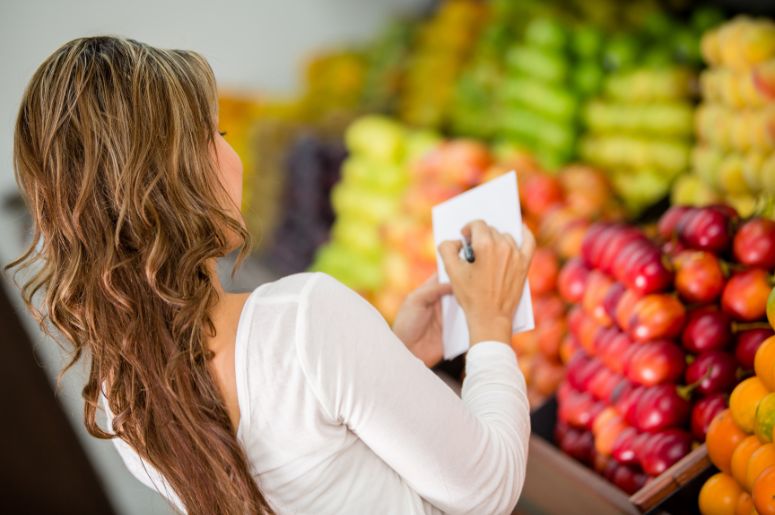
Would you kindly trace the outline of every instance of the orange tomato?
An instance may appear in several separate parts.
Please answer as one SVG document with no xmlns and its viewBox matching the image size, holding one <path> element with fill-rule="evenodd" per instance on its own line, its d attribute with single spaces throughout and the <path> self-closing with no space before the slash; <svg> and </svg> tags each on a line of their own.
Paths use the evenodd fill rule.
<svg viewBox="0 0 775 515">
<path fill-rule="evenodd" d="M 737 426 L 732 418 L 731 411 L 727 409 L 718 414 L 711 423 L 708 429 L 706 440 L 706 445 L 709 457 L 713 464 L 722 471 L 727 473 L 731 473 L 731 459 L 735 449 L 748 435 Z"/>
<path fill-rule="evenodd" d="M 739 497 L 735 507 L 735 515 L 751 515 L 754 509 L 753 499 L 748 492 L 742 491 Z"/>
<path fill-rule="evenodd" d="M 775 467 L 769 467 L 762 472 L 755 482 L 752 495 L 754 505 L 759 515 L 775 515 Z"/>
<path fill-rule="evenodd" d="M 769 443 L 763 445 L 758 449 L 752 453 L 747 465 L 746 474 L 746 481 L 744 485 L 749 492 L 753 490 L 754 483 L 760 474 L 767 468 L 775 465 L 775 444 Z"/>
<path fill-rule="evenodd" d="M 735 387 L 730 397 L 729 405 L 732 416 L 736 424 L 742 429 L 748 433 L 753 433 L 755 424 L 755 417 L 757 405 L 762 398 L 766 396 L 769 392 L 764 384 L 759 378 L 754 376 L 743 381 Z"/>
<path fill-rule="evenodd" d="M 754 367 L 756 374 L 767 388 L 771 391 L 775 391 L 775 335 L 764 341 L 758 349 L 755 356 Z"/>
<path fill-rule="evenodd" d="M 708 479 L 701 489 L 699 496 L 699 508 L 702 515 L 734 515 L 737 503 L 742 491 L 741 487 L 737 483 L 732 477 L 722 472 L 716 474 Z"/>
<path fill-rule="evenodd" d="M 746 486 L 746 476 L 748 463 L 752 454 L 763 445 L 755 435 L 751 435 L 744 439 L 735 449 L 731 458 L 731 476 L 741 485 Z"/>
</svg>

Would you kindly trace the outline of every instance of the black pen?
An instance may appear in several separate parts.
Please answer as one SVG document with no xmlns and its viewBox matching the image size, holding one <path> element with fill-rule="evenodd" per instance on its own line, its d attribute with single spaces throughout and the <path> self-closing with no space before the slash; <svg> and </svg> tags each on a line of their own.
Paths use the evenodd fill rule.
<svg viewBox="0 0 775 515">
<path fill-rule="evenodd" d="M 465 237 L 463 240 L 463 253 L 465 258 L 467 262 L 472 263 L 475 261 L 475 257 L 473 249 L 471 245 Z"/>
</svg>

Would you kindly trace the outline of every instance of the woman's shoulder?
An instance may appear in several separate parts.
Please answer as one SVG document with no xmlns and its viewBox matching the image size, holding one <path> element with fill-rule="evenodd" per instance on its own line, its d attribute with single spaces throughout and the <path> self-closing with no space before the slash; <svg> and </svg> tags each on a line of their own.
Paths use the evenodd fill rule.
<svg viewBox="0 0 775 515">
<path fill-rule="evenodd" d="M 321 302 L 328 303 L 333 301 L 352 300 L 361 299 L 360 295 L 327 273 L 317 271 L 313 272 L 304 272 L 288 275 L 271 282 L 265 283 L 254 289 L 251 296 L 256 298 L 259 303 L 283 302 L 294 301 L 303 304 L 305 309 L 310 302 L 317 305 Z"/>
</svg>

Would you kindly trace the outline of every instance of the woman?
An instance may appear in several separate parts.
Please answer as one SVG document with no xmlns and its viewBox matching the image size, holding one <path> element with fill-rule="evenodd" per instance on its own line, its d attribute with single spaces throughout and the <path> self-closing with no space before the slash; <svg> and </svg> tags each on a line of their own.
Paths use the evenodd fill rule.
<svg viewBox="0 0 775 515">
<path fill-rule="evenodd" d="M 17 122 L 14 146 L 15 175 L 36 224 L 30 249 L 7 267 L 40 265 L 22 288 L 23 299 L 46 333 L 46 317 L 74 348 L 71 364 L 85 354 L 92 361 L 84 391 L 86 428 L 97 438 L 112 438 L 133 474 L 188 513 L 508 513 L 514 508 L 524 479 L 529 423 L 525 386 L 509 342 L 511 324 L 534 247 L 530 233 L 521 251 L 512 239 L 477 221 L 464 229 L 478 257 L 471 265 L 458 257 L 460 243 L 446 242 L 440 247 L 452 286 L 430 280 L 408 298 L 391 330 L 375 310 L 358 295 L 324 273 L 295 274 L 244 293 L 225 293 L 215 272 L 215 259 L 239 248 L 238 265 L 249 252 L 250 239 L 240 214 L 242 164 L 219 130 L 215 79 L 207 62 L 195 52 L 157 49 L 127 38 L 92 37 L 73 40 L 56 51 L 36 71 L 24 95 Z M 441 360 L 439 298 L 453 292 L 465 311 L 471 336 L 461 400 L 428 368 Z M 95 420 L 101 402 L 108 417 L 106 431 Z M 31 304 L 36 291 L 43 291 L 42 310 Z"/>
</svg>

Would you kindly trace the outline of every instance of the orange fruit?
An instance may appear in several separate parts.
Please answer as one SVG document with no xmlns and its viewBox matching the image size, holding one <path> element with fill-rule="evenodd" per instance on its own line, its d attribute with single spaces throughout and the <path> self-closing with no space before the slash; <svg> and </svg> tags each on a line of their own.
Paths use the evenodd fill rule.
<svg viewBox="0 0 775 515">
<path fill-rule="evenodd" d="M 769 467 L 762 472 L 755 482 L 752 495 L 754 505 L 759 515 L 775 515 L 775 467 Z"/>
<path fill-rule="evenodd" d="M 727 409 L 718 414 L 713 420 L 709 426 L 706 439 L 706 445 L 709 457 L 713 464 L 722 471 L 727 473 L 731 473 L 731 459 L 735 449 L 748 435 L 737 426 L 732 418 L 731 411 Z"/>
<path fill-rule="evenodd" d="M 741 493 L 742 489 L 732 477 L 723 473 L 717 473 L 709 478 L 705 483 L 702 488 L 699 495 L 699 508 L 702 515 L 734 515 L 737 503 Z"/>
<path fill-rule="evenodd" d="M 742 491 L 739 497 L 735 507 L 735 515 L 751 515 L 754 508 L 753 499 L 748 492 Z"/>
<path fill-rule="evenodd" d="M 754 369 L 757 375 L 767 388 L 771 391 L 775 391 L 775 336 L 772 336 L 763 342 L 756 352 L 754 363 Z"/>
<path fill-rule="evenodd" d="M 741 485 L 746 486 L 746 476 L 748 463 L 752 454 L 763 445 L 755 435 L 751 435 L 744 439 L 735 449 L 731 458 L 731 476 Z"/>
<path fill-rule="evenodd" d="M 746 471 L 746 480 L 744 485 L 749 492 L 753 490 L 754 483 L 760 474 L 767 468 L 775 465 L 775 444 L 769 443 L 763 445 L 751 454 Z"/>
<path fill-rule="evenodd" d="M 769 392 L 764 384 L 759 378 L 754 376 L 747 379 L 738 384 L 733 391 L 730 397 L 729 406 L 733 418 L 736 424 L 747 433 L 753 433 L 755 424 L 756 409 L 760 400 L 766 396 Z"/>
</svg>

